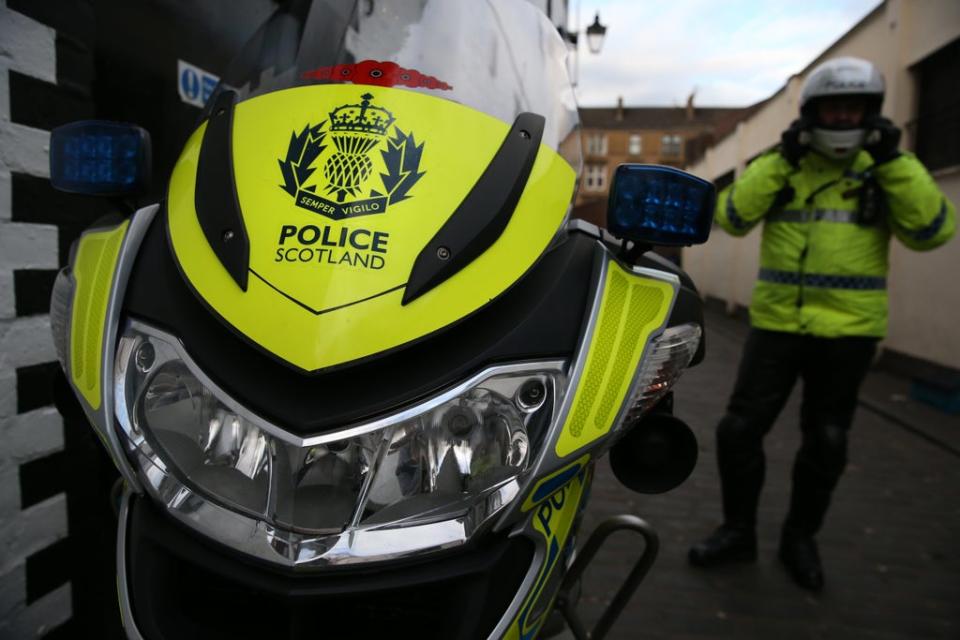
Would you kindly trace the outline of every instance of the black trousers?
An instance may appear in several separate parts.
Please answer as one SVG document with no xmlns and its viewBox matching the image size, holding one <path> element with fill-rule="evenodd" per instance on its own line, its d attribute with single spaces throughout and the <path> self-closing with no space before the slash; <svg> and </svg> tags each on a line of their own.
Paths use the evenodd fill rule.
<svg viewBox="0 0 960 640">
<path fill-rule="evenodd" d="M 801 418 L 802 442 L 794 463 L 792 497 L 783 532 L 813 536 L 821 526 L 834 488 L 847 462 L 847 435 L 853 419 L 859 389 L 875 353 L 877 339 L 868 337 L 822 338 L 811 336 L 752 329 L 745 346 L 734 390 L 725 415 L 717 429 L 717 450 L 726 525 L 752 530 L 755 526 L 758 501 L 765 474 L 765 459 L 762 442 L 784 405 L 797 379 L 803 379 Z"/>
</svg>

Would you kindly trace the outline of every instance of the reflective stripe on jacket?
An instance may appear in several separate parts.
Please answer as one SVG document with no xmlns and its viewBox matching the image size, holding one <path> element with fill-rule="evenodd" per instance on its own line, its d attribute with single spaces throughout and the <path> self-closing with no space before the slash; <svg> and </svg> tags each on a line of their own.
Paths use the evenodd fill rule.
<svg viewBox="0 0 960 640">
<path fill-rule="evenodd" d="M 838 162 L 812 152 L 801 158 L 799 169 L 791 166 L 776 150 L 755 159 L 736 182 L 719 195 L 715 219 L 727 232 L 741 237 L 763 220 L 760 270 L 750 306 L 751 324 L 759 328 L 829 337 L 846 336 L 884 336 L 887 328 L 887 293 L 888 247 L 891 233 L 911 249 L 926 250 L 940 246 L 955 234 L 955 211 L 921 163 L 909 152 L 876 167 L 868 153 L 860 151 L 851 163 Z M 859 212 L 859 200 L 870 173 L 882 192 L 884 214 L 868 222 Z"/>
</svg>

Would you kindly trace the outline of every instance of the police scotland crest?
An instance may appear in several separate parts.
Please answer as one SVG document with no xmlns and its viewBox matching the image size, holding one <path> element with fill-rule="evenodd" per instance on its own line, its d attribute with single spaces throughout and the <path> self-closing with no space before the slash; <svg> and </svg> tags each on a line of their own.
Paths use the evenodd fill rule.
<svg viewBox="0 0 960 640">
<path fill-rule="evenodd" d="M 307 124 L 299 133 L 292 132 L 285 159 L 278 159 L 283 181 L 281 188 L 293 197 L 296 206 L 336 220 L 386 212 L 389 206 L 411 197 L 410 190 L 424 174 L 419 168 L 424 145 L 416 143 L 413 133 L 401 130 L 389 109 L 373 104 L 374 97 L 370 92 L 362 94 L 360 103 L 343 105 L 329 112 L 329 118 L 316 125 Z M 374 156 L 377 152 L 382 157 L 384 172 L 374 176 Z"/>
</svg>

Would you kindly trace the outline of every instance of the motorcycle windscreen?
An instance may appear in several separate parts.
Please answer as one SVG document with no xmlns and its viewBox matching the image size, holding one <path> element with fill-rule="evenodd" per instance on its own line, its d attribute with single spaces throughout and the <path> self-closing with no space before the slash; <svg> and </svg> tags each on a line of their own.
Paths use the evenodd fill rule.
<svg viewBox="0 0 960 640">
<path fill-rule="evenodd" d="M 210 102 L 230 109 L 227 154 L 221 154 L 232 173 L 234 195 L 212 189 L 204 178 L 217 155 L 204 151 L 217 125 L 217 110 L 194 132 L 174 170 L 168 194 L 168 223 L 173 252 L 186 280 L 216 315 L 252 342 L 299 369 L 314 371 L 373 356 L 421 339 L 478 310 L 516 282 L 544 252 L 562 224 L 571 201 L 580 165 L 576 110 L 565 66 L 566 47 L 547 18 L 527 3 L 466 0 L 430 0 L 425 2 L 353 3 L 314 2 L 303 16 L 276 13 L 243 51 Z M 527 178 L 490 170 L 503 156 L 511 135 L 529 133 L 511 127 L 524 112 L 543 116 L 543 135 L 528 155 Z M 455 235 L 478 234 L 481 250 L 410 295 L 413 271 L 451 258 L 437 239 L 453 229 Z M 476 195 L 478 181 L 488 190 L 517 188 L 518 195 L 499 219 L 506 223 L 493 234 L 472 222 L 465 200 Z M 210 233 L 209 210 L 232 210 L 237 228 Z M 247 242 L 246 260 L 226 261 L 220 242 Z M 237 104 L 223 98 L 232 91 Z"/>
</svg>

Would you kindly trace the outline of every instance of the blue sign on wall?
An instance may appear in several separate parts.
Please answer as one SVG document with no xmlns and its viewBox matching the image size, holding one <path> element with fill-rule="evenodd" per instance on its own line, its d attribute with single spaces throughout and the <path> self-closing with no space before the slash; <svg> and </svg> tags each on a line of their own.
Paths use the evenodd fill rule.
<svg viewBox="0 0 960 640">
<path fill-rule="evenodd" d="M 199 107 L 204 106 L 219 81 L 218 77 L 196 66 L 178 59 L 178 92 L 182 100 L 187 103 Z"/>
</svg>

